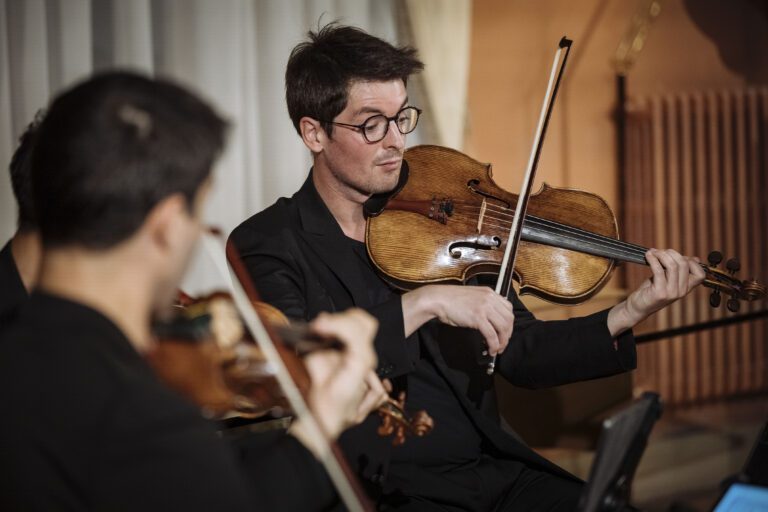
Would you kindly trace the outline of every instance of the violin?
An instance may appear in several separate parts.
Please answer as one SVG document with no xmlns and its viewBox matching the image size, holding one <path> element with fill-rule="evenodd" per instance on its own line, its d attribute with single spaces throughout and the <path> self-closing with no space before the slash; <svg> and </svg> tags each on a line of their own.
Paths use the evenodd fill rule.
<svg viewBox="0 0 768 512">
<path fill-rule="evenodd" d="M 224 244 L 219 231 L 211 229 L 202 236 L 203 245 L 210 258 L 216 265 L 221 277 L 227 280 L 233 303 L 245 329 L 256 341 L 265 363 L 267 372 L 273 372 L 273 379 L 301 428 L 303 442 L 314 447 L 315 454 L 325 469 L 343 504 L 350 511 L 373 511 L 374 507 L 363 490 L 336 442 L 331 439 L 308 404 L 308 373 L 298 357 L 286 346 L 264 314 L 260 314 L 253 305 L 259 300 L 256 291 L 233 244 Z M 217 369 L 225 368 L 221 361 L 228 360 L 226 352 L 222 355 L 217 344 L 213 351 L 214 357 L 207 361 L 198 357 L 190 366 Z M 214 373 L 214 382 L 220 384 L 227 382 L 222 373 Z M 387 415 L 387 430 L 391 428 L 392 415 Z M 253 399 L 253 393 L 238 393 L 248 399 Z M 404 435 L 405 430 L 399 431 L 392 429 L 394 433 Z M 190 379 L 196 379 L 197 375 L 191 374 Z M 170 372 L 179 378 L 179 372 Z M 226 394 L 223 403 L 228 403 Z"/>
<path fill-rule="evenodd" d="M 258 301 L 258 295 L 233 244 L 225 244 L 219 230 L 209 229 L 202 237 L 203 246 L 222 278 L 226 280 L 235 306 L 245 329 L 257 342 L 266 362 L 274 372 L 274 377 L 299 423 L 304 441 L 315 448 L 318 459 L 325 469 L 338 494 L 343 505 L 350 511 L 374 511 L 373 506 L 349 466 L 338 445 L 327 433 L 308 404 L 309 394 L 304 386 L 302 372 L 306 375 L 307 371 L 292 357 L 267 319 L 254 308 L 253 304 Z"/>
<path fill-rule="evenodd" d="M 405 151 L 400 183 L 394 193 L 384 198 L 375 197 L 367 211 L 366 244 L 371 260 L 386 279 L 399 288 L 411 289 L 424 284 L 443 282 L 465 283 L 473 277 L 485 274 L 498 275 L 507 243 L 518 196 L 503 189 L 494 182 L 490 166 L 452 149 L 423 144 Z M 530 196 L 522 226 L 522 232 L 512 275 L 519 284 L 521 294 L 530 294 L 556 304 L 578 304 L 594 296 L 607 282 L 618 261 L 648 265 L 644 257 L 647 248 L 620 240 L 615 216 L 605 201 L 597 195 L 579 190 L 551 187 L 544 184 L 540 191 Z M 743 280 L 734 277 L 740 266 L 737 259 L 728 260 L 725 271 L 717 268 L 723 256 L 715 251 L 702 266 L 707 275 L 703 284 L 713 290 L 709 303 L 716 308 L 721 302 L 721 295 L 729 296 L 725 306 L 732 312 L 738 311 L 741 300 L 752 301 L 765 298 L 766 286 L 753 279 Z"/>
<path fill-rule="evenodd" d="M 180 293 L 180 298 L 170 317 L 154 322 L 153 329 L 157 343 L 148 355 L 149 362 L 165 383 L 197 405 L 206 417 L 216 418 L 232 413 L 253 418 L 272 413 L 276 416 L 282 415 L 281 409 L 288 407 L 274 377 L 274 369 L 270 367 L 257 345 L 247 338 L 241 321 L 230 296 L 222 291 L 196 300 Z M 257 303 L 253 306 L 260 310 L 266 310 L 267 304 Z"/>
<path fill-rule="evenodd" d="M 270 414 L 278 418 L 292 412 L 289 404 L 276 379 L 275 370 L 268 362 L 259 347 L 247 333 L 229 294 L 217 292 L 195 300 L 181 292 L 172 317 L 154 325 L 154 329 L 158 342 L 148 358 L 157 372 L 168 385 L 200 407 L 206 417 L 218 417 L 230 413 L 252 418 Z M 300 377 L 296 383 L 303 392 L 307 392 L 311 384 L 309 375 L 299 358 L 318 350 L 340 350 L 342 346 L 336 339 L 324 337 L 312 332 L 306 323 L 291 324 L 281 311 L 264 302 L 253 302 L 253 307 L 279 334 L 284 343 L 279 349 L 284 357 L 292 359 Z M 377 431 L 382 436 L 392 436 L 393 446 L 404 444 L 407 435 L 424 436 L 432 430 L 434 423 L 426 411 L 418 411 L 411 416 L 405 411 L 405 395 L 401 394 L 397 400 L 390 398 L 376 411 L 383 421 Z"/>
</svg>

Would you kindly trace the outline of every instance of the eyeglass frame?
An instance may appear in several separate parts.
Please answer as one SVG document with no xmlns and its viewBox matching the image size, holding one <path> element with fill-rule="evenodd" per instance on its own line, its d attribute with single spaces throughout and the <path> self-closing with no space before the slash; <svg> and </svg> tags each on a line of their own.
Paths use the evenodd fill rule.
<svg viewBox="0 0 768 512">
<path fill-rule="evenodd" d="M 390 124 L 394 121 L 399 132 L 403 135 L 413 132 L 418 124 L 418 121 L 423 111 L 422 109 L 414 106 L 407 106 L 402 108 L 392 117 L 385 116 L 384 114 L 376 114 L 367 118 L 360 124 L 353 124 L 331 121 L 320 121 L 322 122 L 334 125 L 350 128 L 354 128 L 360 131 L 365 141 L 370 144 L 374 144 L 386 138 L 389 131 Z M 369 140 L 364 129 L 366 124 L 372 119 L 377 117 L 384 117 L 387 122 L 383 136 L 379 139 L 374 141 Z M 416 122 L 412 130 L 407 132 L 403 132 L 396 121 L 398 117 L 403 111 L 408 109 L 413 109 L 417 111 Z"/>
</svg>

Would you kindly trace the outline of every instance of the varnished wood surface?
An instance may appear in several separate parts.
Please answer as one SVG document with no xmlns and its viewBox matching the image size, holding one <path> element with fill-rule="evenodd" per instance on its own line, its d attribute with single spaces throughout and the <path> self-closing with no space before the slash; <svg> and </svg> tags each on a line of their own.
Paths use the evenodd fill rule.
<svg viewBox="0 0 768 512">
<path fill-rule="evenodd" d="M 407 150 L 405 157 L 410 169 L 409 181 L 396 198 L 408 201 L 452 199 L 455 208 L 445 224 L 413 212 L 386 209 L 368 221 L 366 238 L 369 254 L 381 271 L 393 281 L 406 288 L 436 282 L 463 282 L 477 273 L 497 273 L 502 259 L 517 196 L 498 187 L 492 179 L 491 167 L 457 151 L 437 146 L 418 146 Z M 580 303 L 597 293 L 607 280 L 613 267 L 611 260 L 570 250 L 522 241 L 515 266 L 516 277 L 521 284 L 521 293 L 530 293 L 546 300 L 561 303 Z M 615 218 L 604 200 L 596 195 L 575 190 L 545 187 L 531 197 L 528 214 L 616 239 L 618 233 Z M 460 247 L 460 257 L 453 256 L 455 244 L 472 241 L 481 235 L 498 238 L 502 243 L 494 249 Z M 495 197 L 485 197 L 487 206 L 479 233 L 477 228 L 483 196 L 472 190 L 467 184 L 475 180 L 475 188 Z"/>
</svg>

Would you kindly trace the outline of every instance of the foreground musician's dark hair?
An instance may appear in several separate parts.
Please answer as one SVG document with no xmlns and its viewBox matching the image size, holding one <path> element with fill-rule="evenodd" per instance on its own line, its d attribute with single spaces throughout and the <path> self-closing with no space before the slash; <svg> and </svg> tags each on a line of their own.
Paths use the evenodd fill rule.
<svg viewBox="0 0 768 512">
<path fill-rule="evenodd" d="M 18 230 L 23 231 L 31 231 L 37 228 L 36 216 L 33 205 L 31 185 L 31 162 L 34 143 L 38 129 L 43 117 L 43 112 L 39 111 L 35 118 L 27 127 L 19 139 L 19 144 L 12 156 L 9 166 L 12 187 L 18 208 Z"/>
<path fill-rule="evenodd" d="M 299 122 L 302 117 L 309 117 L 323 122 L 323 128 L 328 135 L 332 135 L 333 125 L 327 122 L 334 119 L 347 105 L 349 85 L 358 81 L 386 81 L 401 79 L 406 83 L 410 75 L 423 69 L 423 64 L 416 56 L 416 50 L 408 46 L 396 47 L 357 28 L 330 23 L 316 33 L 311 31 L 307 34 L 310 40 L 299 44 L 293 50 L 288 61 L 285 78 L 287 104 L 290 116 L 296 130 L 300 133 Z"/>
<path fill-rule="evenodd" d="M 138 229 L 151 209 L 163 199 L 175 193 L 183 193 L 190 208 L 195 194 L 210 173 L 213 162 L 223 148 L 226 124 L 209 106 L 181 87 L 169 82 L 126 72 L 111 72 L 96 76 L 73 87 L 56 98 L 38 132 L 32 163 L 34 203 L 46 205 L 38 213 L 38 223 L 44 247 L 53 247 L 75 244 L 95 249 L 108 248 L 126 239 Z"/>
</svg>

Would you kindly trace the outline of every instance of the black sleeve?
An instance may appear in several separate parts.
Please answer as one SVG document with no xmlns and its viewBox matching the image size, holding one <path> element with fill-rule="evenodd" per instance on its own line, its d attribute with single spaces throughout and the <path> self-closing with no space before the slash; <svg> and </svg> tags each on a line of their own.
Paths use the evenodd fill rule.
<svg viewBox="0 0 768 512">
<path fill-rule="evenodd" d="M 515 316 L 514 331 L 507 349 L 497 361 L 497 368 L 500 374 L 515 385 L 528 388 L 537 388 L 560 385 L 578 381 L 608 376 L 636 368 L 636 354 L 633 333 L 627 330 L 616 338 L 611 336 L 607 326 L 608 309 L 583 317 L 554 321 L 542 321 L 535 318 L 513 291 L 509 298 L 513 304 Z"/>
<path fill-rule="evenodd" d="M 259 505 L 259 510 L 312 511 L 328 510 L 338 502 L 338 496 L 324 467 L 304 445 L 294 437 L 281 431 L 244 436 L 232 442 L 237 454 L 248 485 L 252 490 L 254 498 Z"/>
<path fill-rule="evenodd" d="M 261 299 L 277 308 L 291 319 L 309 320 L 304 280 L 300 270 L 282 236 L 261 234 L 249 228 L 248 224 L 242 224 L 230 236 L 229 242 L 233 243 Z"/>
<path fill-rule="evenodd" d="M 275 234 L 257 233 L 244 223 L 234 231 L 230 237 L 241 257 L 263 300 L 281 310 L 289 318 L 309 321 L 322 311 L 333 311 L 333 302 L 329 299 L 325 307 L 311 306 L 308 294 L 328 294 L 325 290 L 308 291 L 306 268 L 301 262 L 304 257 L 294 235 L 288 230 Z M 415 357 L 408 349 L 410 343 L 405 336 L 401 297 L 398 296 L 366 310 L 379 321 L 379 328 L 373 344 L 380 361 L 376 371 L 381 378 L 392 378 L 412 371 L 415 367 Z M 314 297 L 314 304 L 322 303 L 322 297 Z"/>
<path fill-rule="evenodd" d="M 399 296 L 366 310 L 379 321 L 379 327 L 374 344 L 379 360 L 377 371 L 379 378 L 394 378 L 411 372 L 415 369 L 419 351 L 408 348 L 416 345 L 417 341 L 412 338 L 416 335 L 406 338 L 405 331 L 401 297 Z"/>
</svg>

